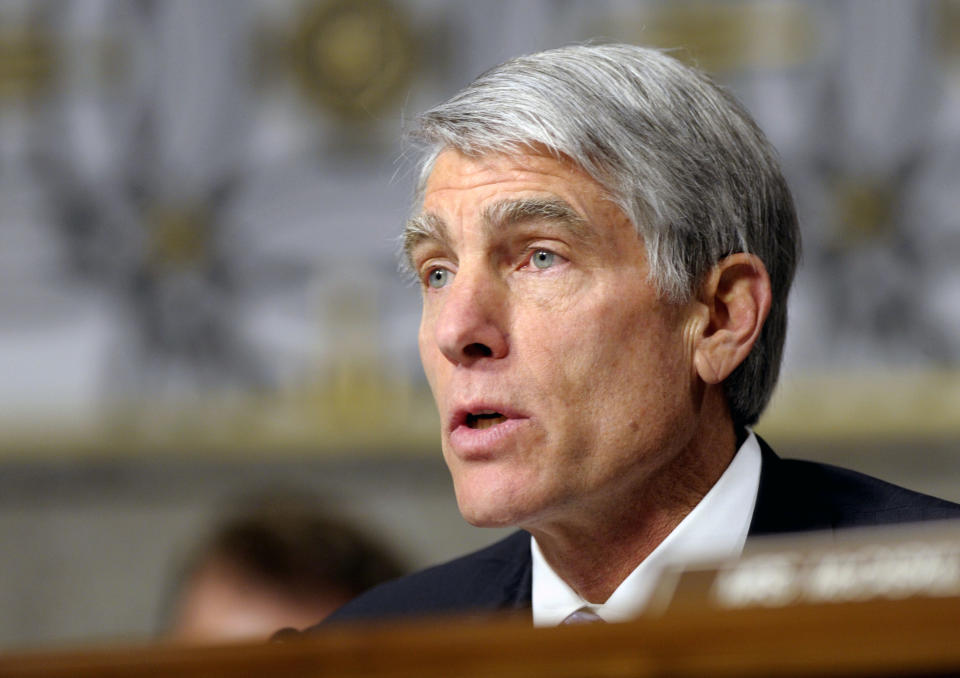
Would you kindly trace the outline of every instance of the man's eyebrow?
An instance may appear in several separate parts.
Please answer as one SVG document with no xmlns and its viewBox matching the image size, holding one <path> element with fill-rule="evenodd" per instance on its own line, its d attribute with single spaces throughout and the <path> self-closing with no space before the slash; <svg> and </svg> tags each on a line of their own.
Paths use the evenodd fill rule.
<svg viewBox="0 0 960 678">
<path fill-rule="evenodd" d="M 448 239 L 446 223 L 438 216 L 432 213 L 422 213 L 412 217 L 406 222 L 402 240 L 403 250 L 406 256 L 408 264 L 412 265 L 412 256 L 414 248 L 422 242 L 429 240 L 447 244 Z"/>
<path fill-rule="evenodd" d="M 496 230 L 530 221 L 545 221 L 558 223 L 568 228 L 576 238 L 586 239 L 590 232 L 587 220 L 565 201 L 558 198 L 522 198 L 498 201 L 484 209 L 483 218 L 488 227 Z"/>
<path fill-rule="evenodd" d="M 487 229 L 498 230 L 530 221 L 547 221 L 562 224 L 578 239 L 587 239 L 591 233 L 587 220 L 579 214 L 566 202 L 558 198 L 522 198 L 502 200 L 484 208 L 482 217 Z M 403 248 L 408 264 L 413 265 L 413 251 L 421 242 L 430 241 L 445 244 L 449 242 L 446 224 L 442 218 L 433 213 L 428 212 L 412 216 L 406 223 L 402 239 Z"/>
</svg>

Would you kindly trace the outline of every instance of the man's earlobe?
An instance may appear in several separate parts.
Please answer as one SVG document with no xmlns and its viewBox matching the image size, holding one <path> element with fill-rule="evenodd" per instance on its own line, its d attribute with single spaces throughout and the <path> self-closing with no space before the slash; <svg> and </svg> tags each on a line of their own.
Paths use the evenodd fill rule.
<svg viewBox="0 0 960 678">
<path fill-rule="evenodd" d="M 699 301 L 706 309 L 709 319 L 703 326 L 695 344 L 693 359 L 695 369 L 702 380 L 709 384 L 718 384 L 728 377 L 750 352 L 761 331 L 770 309 L 772 295 L 769 277 L 763 262 L 755 255 L 738 253 L 729 256 L 717 263 L 700 286 Z"/>
</svg>

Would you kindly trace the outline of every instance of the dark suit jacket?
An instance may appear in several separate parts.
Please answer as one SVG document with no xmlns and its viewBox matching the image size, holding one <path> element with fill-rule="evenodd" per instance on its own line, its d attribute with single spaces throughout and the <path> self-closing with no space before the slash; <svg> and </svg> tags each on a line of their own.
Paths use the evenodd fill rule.
<svg viewBox="0 0 960 678">
<path fill-rule="evenodd" d="M 960 505 L 911 491 L 859 473 L 819 463 L 780 459 L 761 439 L 762 461 L 759 491 L 750 529 L 750 536 L 922 521 L 960 517 Z M 530 608 L 532 569 L 528 533 L 520 531 L 482 550 L 377 587 L 340 608 L 327 621 L 449 614 L 480 613 L 497 610 Z"/>
</svg>

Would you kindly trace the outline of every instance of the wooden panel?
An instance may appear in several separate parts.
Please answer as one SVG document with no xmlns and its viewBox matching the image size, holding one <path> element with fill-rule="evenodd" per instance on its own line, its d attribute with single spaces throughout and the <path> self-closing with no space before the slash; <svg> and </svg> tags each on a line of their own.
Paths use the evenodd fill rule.
<svg viewBox="0 0 960 678">
<path fill-rule="evenodd" d="M 623 624 L 532 629 L 527 619 L 467 620 L 438 620 L 405 625 L 345 626 L 330 629 L 304 640 L 283 643 L 197 648 L 166 646 L 11 654 L 0 657 L 0 676 L 23 678 L 138 678 L 150 676 L 205 678 L 249 676 L 281 678 L 374 677 L 460 678 L 540 676 L 555 678 L 641 678 L 659 676 L 871 676 L 960 674 L 960 599 L 952 597 L 720 611 L 684 609 Z"/>
</svg>

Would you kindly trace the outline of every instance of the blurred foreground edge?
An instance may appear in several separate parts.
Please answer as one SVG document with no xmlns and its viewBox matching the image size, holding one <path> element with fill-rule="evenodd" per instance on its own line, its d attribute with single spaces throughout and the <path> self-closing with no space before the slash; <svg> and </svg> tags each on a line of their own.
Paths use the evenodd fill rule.
<svg viewBox="0 0 960 678">
<path fill-rule="evenodd" d="M 874 528 L 848 532 L 841 538 L 819 535 L 751 541 L 740 561 L 681 569 L 666 574 L 650 613 L 630 623 L 533 629 L 527 617 L 440 619 L 397 624 L 343 625 L 285 642 L 209 647 L 148 646 L 107 649 L 0 654 L 0 677 L 131 678 L 142 676 L 203 677 L 269 676 L 273 678 L 381 677 L 456 678 L 511 676 L 584 678 L 674 676 L 960 676 L 960 524 L 939 523 L 880 530 Z"/>
</svg>

